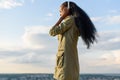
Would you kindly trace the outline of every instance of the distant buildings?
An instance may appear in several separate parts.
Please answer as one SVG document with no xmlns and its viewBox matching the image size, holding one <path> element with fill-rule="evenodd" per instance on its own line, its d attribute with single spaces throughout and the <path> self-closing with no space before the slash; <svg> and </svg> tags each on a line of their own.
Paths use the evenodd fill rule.
<svg viewBox="0 0 120 80">
<path fill-rule="evenodd" d="M 53 80 L 53 74 L 0 74 L 0 80 Z M 80 76 L 80 80 L 120 80 L 120 75 L 119 75 L 115 76 L 117 75 L 112 75 L 98 74 L 81 74 Z"/>
</svg>

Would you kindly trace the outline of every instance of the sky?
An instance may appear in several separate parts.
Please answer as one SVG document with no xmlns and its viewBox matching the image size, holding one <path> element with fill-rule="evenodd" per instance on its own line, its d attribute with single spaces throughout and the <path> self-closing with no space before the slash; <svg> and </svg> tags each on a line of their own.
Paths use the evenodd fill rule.
<svg viewBox="0 0 120 80">
<path fill-rule="evenodd" d="M 58 43 L 57 36 L 53 37 L 49 35 L 49 31 L 52 26 L 56 23 L 60 16 L 59 15 L 59 9 L 60 5 L 66 0 L 0 0 L 0 73 L 53 73 L 54 71 L 56 56 L 58 45 Z M 78 46 L 77 44 L 78 50 L 80 69 L 80 73 L 119 73 L 120 67 L 120 14 L 120 5 L 119 7 L 120 0 L 70 0 L 74 2 L 85 11 L 93 22 L 98 32 L 99 37 L 98 38 L 98 42 L 92 45 L 90 49 L 86 49 L 86 45 L 83 42 L 79 36 Z"/>
</svg>

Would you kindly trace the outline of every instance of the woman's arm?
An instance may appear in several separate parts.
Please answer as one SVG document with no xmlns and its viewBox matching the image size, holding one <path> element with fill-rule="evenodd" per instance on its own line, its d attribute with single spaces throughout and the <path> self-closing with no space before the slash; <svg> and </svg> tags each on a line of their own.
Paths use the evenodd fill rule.
<svg viewBox="0 0 120 80">
<path fill-rule="evenodd" d="M 62 21 L 62 20 L 65 18 L 61 17 L 59 19 L 53 27 L 54 28 L 58 26 Z"/>
<path fill-rule="evenodd" d="M 56 35 L 64 33 L 66 31 L 72 26 L 73 22 L 74 22 L 72 17 L 70 15 L 68 18 L 63 21 L 65 22 L 61 22 L 62 20 L 63 19 L 59 19 L 57 23 L 50 29 L 49 34 L 52 36 L 56 36 Z"/>
<path fill-rule="evenodd" d="M 62 21 L 64 18 L 62 17 L 60 17 L 56 24 L 53 26 L 58 26 Z"/>
</svg>

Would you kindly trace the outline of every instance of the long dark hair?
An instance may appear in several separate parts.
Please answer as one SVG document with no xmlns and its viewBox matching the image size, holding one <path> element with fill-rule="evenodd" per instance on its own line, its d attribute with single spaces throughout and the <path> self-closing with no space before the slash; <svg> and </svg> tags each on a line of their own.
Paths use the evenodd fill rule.
<svg viewBox="0 0 120 80">
<path fill-rule="evenodd" d="M 90 46 L 90 45 L 94 43 L 95 40 L 97 43 L 96 37 L 96 33 L 97 31 L 94 25 L 90 19 L 89 17 L 84 10 L 83 10 L 73 2 L 70 1 L 69 4 L 70 5 L 69 10 L 69 14 L 74 16 L 75 18 L 75 23 L 77 27 L 79 30 L 80 34 L 82 38 L 82 39 L 87 46 L 87 50 Z M 68 7 L 68 2 L 67 1 L 62 4 L 62 5 L 66 7 Z"/>
</svg>

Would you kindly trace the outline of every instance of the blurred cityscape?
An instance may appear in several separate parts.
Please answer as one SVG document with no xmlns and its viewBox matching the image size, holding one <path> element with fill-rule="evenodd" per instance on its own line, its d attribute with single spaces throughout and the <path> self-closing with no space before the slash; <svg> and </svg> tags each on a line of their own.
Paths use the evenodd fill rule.
<svg viewBox="0 0 120 80">
<path fill-rule="evenodd" d="M 0 80 L 53 80 L 53 74 L 0 74 Z M 116 74 L 80 74 L 80 80 L 120 80 L 120 75 Z"/>
</svg>

